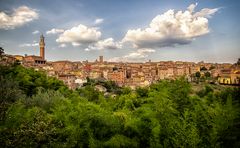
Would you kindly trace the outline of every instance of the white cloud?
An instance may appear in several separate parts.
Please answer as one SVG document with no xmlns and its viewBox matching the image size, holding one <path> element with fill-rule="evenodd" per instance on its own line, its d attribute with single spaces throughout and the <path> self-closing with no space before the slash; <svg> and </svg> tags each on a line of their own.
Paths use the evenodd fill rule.
<svg viewBox="0 0 240 148">
<path fill-rule="evenodd" d="M 100 18 L 99 18 L 95 20 L 95 24 L 99 24 L 103 23 L 104 19 Z"/>
<path fill-rule="evenodd" d="M 77 42 L 72 42 L 72 46 L 77 47 L 77 46 L 81 46 L 81 44 Z"/>
<path fill-rule="evenodd" d="M 36 34 L 41 33 L 37 30 L 36 30 L 32 32 L 32 34 Z"/>
<path fill-rule="evenodd" d="M 83 49 L 86 51 L 90 51 L 90 49 L 88 48 Z"/>
<path fill-rule="evenodd" d="M 207 8 L 202 9 L 201 11 L 194 14 L 194 17 L 205 17 L 209 18 L 220 9 L 218 8 L 211 9 Z"/>
<path fill-rule="evenodd" d="M 94 44 L 93 45 L 89 45 L 89 46 L 87 51 L 92 50 L 97 50 L 112 49 L 118 49 L 122 47 L 121 43 L 117 42 L 116 41 L 115 43 L 113 38 L 106 38 L 108 39 L 100 40 Z"/>
<path fill-rule="evenodd" d="M 112 49 L 118 49 L 122 47 L 122 44 L 119 42 L 115 42 L 113 38 L 101 39 L 101 32 L 95 27 L 88 27 L 84 25 L 81 24 L 68 30 L 66 30 L 61 34 L 59 36 L 56 40 L 56 42 L 64 44 L 69 43 L 73 46 L 76 47 L 81 46 L 85 48 L 85 51 L 97 50 Z"/>
<path fill-rule="evenodd" d="M 198 4 L 199 3 L 194 3 L 196 4 L 190 4 L 187 9 L 190 13 L 193 13 L 195 8 Z"/>
<path fill-rule="evenodd" d="M 54 28 L 48 31 L 46 31 L 46 34 L 54 34 L 63 33 L 65 31 L 62 29 L 58 29 Z"/>
<path fill-rule="evenodd" d="M 34 47 L 38 46 L 38 43 L 34 43 L 36 42 L 32 43 L 28 43 L 20 44 L 19 47 Z"/>
<path fill-rule="evenodd" d="M 91 28 L 81 24 L 80 25 L 72 28 L 68 30 L 66 30 L 61 34 L 59 36 L 56 40 L 56 42 L 61 43 L 70 43 L 74 46 L 85 45 L 89 45 L 89 44 L 97 42 L 101 36 L 101 32 L 96 28 Z"/>
<path fill-rule="evenodd" d="M 64 48 L 66 47 L 66 44 L 60 44 L 59 47 Z"/>
<path fill-rule="evenodd" d="M 121 57 L 115 57 L 109 60 L 109 61 L 114 62 L 122 62 L 120 61 L 126 62 L 130 62 L 134 61 L 135 62 L 140 61 L 138 62 L 143 62 L 143 60 L 147 60 L 146 59 L 149 55 L 150 53 L 154 53 L 155 51 L 154 49 L 142 48 L 143 49 L 139 49 L 133 52 L 131 52 L 128 54 Z"/>
<path fill-rule="evenodd" d="M 38 18 L 39 15 L 38 14 L 35 9 L 32 9 L 26 6 L 21 6 L 20 8 L 14 9 L 12 14 L 9 14 L 4 12 L 0 12 L 0 29 L 6 29 L 4 30 L 15 29 L 13 28 L 18 27 L 22 26 L 27 23 L 33 21 L 33 20 Z"/>
<path fill-rule="evenodd" d="M 193 12 L 197 4 L 191 4 L 186 11 L 179 11 L 175 12 L 174 10 L 169 10 L 162 15 L 158 15 L 152 20 L 148 28 L 140 29 L 128 30 L 122 42 L 128 42 L 132 43 L 134 47 L 139 48 L 159 48 L 169 46 L 174 46 L 178 44 L 189 44 L 195 38 L 209 33 L 208 22 L 208 18 L 216 12 L 218 11 L 218 8 L 212 9 L 205 8 L 197 12 Z"/>
<path fill-rule="evenodd" d="M 143 59 L 147 57 L 148 57 L 148 53 L 152 53 L 156 51 L 152 49 L 150 49 L 144 48 L 146 49 L 138 49 L 137 51 L 133 52 L 132 52 L 129 54 L 124 56 L 124 58 L 129 59 L 134 59 L 132 60 L 139 59 Z"/>
</svg>

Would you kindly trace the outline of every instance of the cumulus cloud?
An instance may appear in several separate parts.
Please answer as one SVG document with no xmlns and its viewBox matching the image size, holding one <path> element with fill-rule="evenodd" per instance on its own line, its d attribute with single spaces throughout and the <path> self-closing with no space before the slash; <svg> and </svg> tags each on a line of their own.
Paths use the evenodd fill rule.
<svg viewBox="0 0 240 148">
<path fill-rule="evenodd" d="M 154 53 L 155 51 L 154 49 L 142 48 L 143 49 L 139 49 L 133 52 L 131 52 L 128 54 L 121 57 L 115 57 L 109 60 L 109 61 L 114 62 L 121 62 L 119 61 L 129 62 L 134 61 L 134 62 L 138 61 L 142 62 L 144 60 L 148 57 L 150 53 Z"/>
<path fill-rule="evenodd" d="M 91 28 L 81 24 L 79 26 L 71 28 L 72 29 L 66 30 L 61 34 L 59 36 L 56 40 L 56 42 L 61 43 L 70 43 L 74 46 L 85 45 L 89 45 L 89 44 L 97 42 L 101 36 L 101 32 L 96 28 Z"/>
<path fill-rule="evenodd" d="M 4 12 L 0 12 L 0 29 L 6 29 L 4 30 L 15 29 L 13 28 L 18 27 L 22 26 L 27 23 L 33 21 L 33 20 L 38 18 L 39 15 L 35 9 L 32 9 L 26 6 L 22 6 L 18 8 L 13 10 L 12 14 L 11 14 Z"/>
<path fill-rule="evenodd" d="M 41 33 L 37 30 L 36 30 L 32 32 L 32 34 L 36 34 Z"/>
<path fill-rule="evenodd" d="M 100 18 L 99 18 L 95 20 L 95 24 L 99 24 L 103 23 L 104 19 Z"/>
<path fill-rule="evenodd" d="M 122 47 L 121 43 L 117 42 L 115 42 L 113 38 L 106 38 L 108 39 L 100 40 L 94 44 L 93 45 L 89 45 L 87 49 L 85 50 L 88 51 L 93 50 L 97 50 L 112 49 L 118 49 Z"/>
<path fill-rule="evenodd" d="M 118 49 L 122 47 L 122 44 L 119 42 L 115 42 L 113 38 L 101 39 L 101 32 L 97 29 L 99 28 L 92 27 L 88 27 L 84 25 L 81 24 L 68 30 L 63 31 L 63 33 L 59 35 L 59 36 L 56 40 L 56 42 L 63 44 L 69 43 L 70 44 L 75 47 L 81 46 L 85 48 L 85 51 L 97 50 L 112 49 Z"/>
<path fill-rule="evenodd" d="M 174 10 L 169 10 L 163 14 L 156 16 L 151 22 L 148 27 L 143 29 L 139 28 L 139 29 L 128 30 L 122 42 L 128 42 L 132 43 L 135 48 L 159 48 L 168 46 L 172 46 L 185 44 L 189 44 L 195 38 L 209 33 L 208 22 L 208 18 L 216 12 L 218 11 L 218 8 L 213 9 L 205 8 L 199 11 L 200 12 L 195 12 L 195 8 L 198 4 L 192 4 L 184 11 L 179 11 L 175 12 Z"/>
<path fill-rule="evenodd" d="M 46 34 L 54 34 L 63 33 L 65 31 L 62 29 L 58 29 L 54 28 L 48 31 L 46 31 Z"/>
</svg>

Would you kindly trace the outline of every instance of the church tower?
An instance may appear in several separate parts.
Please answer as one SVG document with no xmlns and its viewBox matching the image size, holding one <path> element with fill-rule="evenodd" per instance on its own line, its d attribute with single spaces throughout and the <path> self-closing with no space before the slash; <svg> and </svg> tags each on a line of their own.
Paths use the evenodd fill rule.
<svg viewBox="0 0 240 148">
<path fill-rule="evenodd" d="M 40 37 L 39 48 L 40 46 L 40 56 L 44 61 L 45 59 L 45 45 L 43 33 Z"/>
</svg>

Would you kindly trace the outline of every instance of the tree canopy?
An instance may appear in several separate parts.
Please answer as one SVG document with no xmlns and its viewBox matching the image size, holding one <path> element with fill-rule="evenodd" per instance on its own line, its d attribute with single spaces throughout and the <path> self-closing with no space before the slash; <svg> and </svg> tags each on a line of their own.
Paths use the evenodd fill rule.
<svg viewBox="0 0 240 148">
<path fill-rule="evenodd" d="M 103 84 L 112 93 L 115 89 L 119 90 L 116 97 L 105 97 L 104 94 L 95 90 L 93 86 L 96 82 L 91 82 L 91 85 L 87 85 L 80 89 L 76 90 L 70 90 L 60 81 L 55 78 L 46 76 L 45 72 L 35 71 L 32 69 L 27 69 L 19 65 L 5 67 L 0 66 L 0 93 L 1 100 L 0 143 L 2 147 L 224 147 L 240 147 L 240 114 L 239 110 L 240 88 L 222 87 L 221 90 L 216 90 L 213 86 L 208 85 L 197 91 L 192 89 L 192 85 L 182 78 L 175 80 L 164 80 L 145 88 L 139 88 L 132 90 L 126 87 L 122 88 L 117 87 L 111 82 L 107 82 Z"/>
</svg>

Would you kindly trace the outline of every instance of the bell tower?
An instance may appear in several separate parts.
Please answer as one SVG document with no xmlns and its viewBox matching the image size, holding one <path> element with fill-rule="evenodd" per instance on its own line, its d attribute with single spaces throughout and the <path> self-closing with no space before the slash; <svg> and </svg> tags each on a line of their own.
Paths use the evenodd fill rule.
<svg viewBox="0 0 240 148">
<path fill-rule="evenodd" d="M 39 48 L 40 46 L 40 56 L 44 61 L 45 59 L 45 45 L 43 33 L 40 37 Z"/>
</svg>

